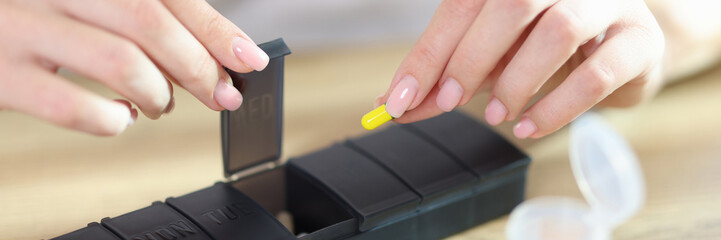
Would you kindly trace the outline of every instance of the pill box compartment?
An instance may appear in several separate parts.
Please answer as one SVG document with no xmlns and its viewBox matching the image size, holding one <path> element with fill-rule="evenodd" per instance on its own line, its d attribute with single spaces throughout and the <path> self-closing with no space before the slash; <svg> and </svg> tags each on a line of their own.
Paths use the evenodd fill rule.
<svg viewBox="0 0 721 240">
<path fill-rule="evenodd" d="M 399 148 L 409 147 L 409 143 L 421 139 L 426 142 L 421 135 L 414 131 L 394 126 L 363 137 L 335 144 L 303 156 L 292 158 L 286 163 L 273 169 L 233 182 L 235 188 L 246 193 L 275 215 L 291 214 L 293 231 L 301 239 L 433 239 L 442 238 L 496 218 L 508 213 L 523 200 L 527 167 L 530 160 L 526 156 L 488 170 L 483 177 L 474 175 L 471 169 L 459 167 L 460 171 L 445 178 L 428 177 L 439 181 L 428 185 L 445 185 L 432 193 L 428 203 L 423 204 L 425 194 L 398 176 L 399 172 L 391 169 L 357 149 L 351 142 L 391 134 L 396 134 L 404 138 L 382 140 L 381 145 Z M 445 114 L 443 121 L 431 120 L 438 124 L 445 124 L 453 118 L 473 119 L 459 112 Z M 404 166 L 417 171 L 424 167 Z M 420 163 L 405 160 L 405 164 Z M 460 165 L 455 160 L 447 163 Z M 441 148 L 429 144 L 429 148 Z M 401 134 L 397 131 L 404 131 L 409 134 Z M 422 125 L 423 128 L 436 125 Z M 478 143 L 466 142 L 473 145 Z"/>
<path fill-rule="evenodd" d="M 245 101 L 238 111 L 221 113 L 224 171 L 229 180 L 189 194 L 171 198 L 125 215 L 104 219 L 102 224 L 92 224 L 85 228 L 56 239 L 87 239 L 88 234 L 111 234 L 121 239 L 130 239 L 121 232 L 124 224 L 131 224 L 138 239 L 172 237 L 163 227 L 175 223 L 166 218 L 158 223 L 130 220 L 118 226 L 118 221 L 134 216 L 152 218 L 165 216 L 148 210 L 160 211 L 167 216 L 177 217 L 188 223 L 174 230 L 198 230 L 195 236 L 201 239 L 424 239 L 435 239 L 459 232 L 507 213 L 523 199 L 528 157 L 504 139 L 477 121 L 459 112 L 453 112 L 410 125 L 397 125 L 339 143 L 306 155 L 295 157 L 286 162 L 281 159 L 283 56 L 291 53 L 281 39 L 259 45 L 272 57 L 265 71 L 242 74 L 229 71 L 237 88 L 243 93 Z"/>
<path fill-rule="evenodd" d="M 56 240 L 75 240 L 82 239 L 105 240 L 121 240 L 121 238 L 117 236 L 109 230 L 96 222 L 91 222 L 87 227 L 71 232 L 59 237 L 53 239 Z"/>
<path fill-rule="evenodd" d="M 194 240 L 208 240 L 212 239 L 192 221 L 173 209 L 173 208 L 162 202 L 156 202 L 147 207 L 112 218 L 105 218 L 100 222 L 104 227 L 110 230 L 122 239 L 176 239 L 180 238 Z"/>
<path fill-rule="evenodd" d="M 508 155 L 520 157 L 502 164 L 493 163 L 483 175 L 475 175 L 473 169 L 464 167 L 453 155 L 448 154 L 426 136 L 421 135 L 418 130 L 428 130 L 427 128 L 449 128 L 445 131 L 459 131 L 463 127 L 483 129 L 464 129 L 470 131 L 483 132 L 491 130 L 461 112 L 452 112 L 423 122 L 414 130 L 404 128 L 408 126 L 393 126 L 362 137 L 343 142 L 301 157 L 293 158 L 285 165 L 288 187 L 289 211 L 293 214 L 296 225 L 317 217 L 318 211 L 301 212 L 297 209 L 311 209 L 317 194 L 306 194 L 306 189 L 310 189 L 341 206 L 353 215 L 358 222 L 351 239 L 435 239 L 442 238 L 496 218 L 508 213 L 523 200 L 527 168 L 530 160 L 516 149 L 510 151 L 500 144 L 495 144 Z M 384 210 L 378 215 L 366 214 L 358 209 L 365 205 L 352 201 L 366 201 L 374 197 L 365 195 L 385 195 L 373 205 Z M 400 201 L 407 192 L 396 182 L 401 182 L 407 189 L 416 194 L 420 201 Z M 456 121 L 469 121 L 474 121 L 478 125 L 448 125 Z M 376 171 L 384 170 L 396 178 L 387 180 Z M 424 164 L 421 158 L 432 155 L 437 162 Z M 426 177 L 414 180 L 406 174 L 416 174 L 411 172 L 419 172 Z M 478 142 L 466 141 L 464 148 L 480 147 Z M 309 229 L 314 235 L 324 232 L 320 225 Z M 505 154 L 490 152 L 505 159 L 510 159 Z M 441 161 L 445 156 L 451 156 L 452 161 Z M 389 159 L 395 154 L 403 156 L 394 160 Z M 437 155 L 429 154 L 437 150 L 444 153 Z M 413 205 L 414 211 L 408 211 L 408 207 Z M 422 149 L 417 145 L 425 145 L 426 149 Z M 365 141 L 379 141 L 371 144 Z M 367 175 L 357 175 L 356 171 Z M 511 144 L 499 137 L 506 144 Z M 444 187 L 432 188 L 439 185 Z M 402 137 L 395 138 L 389 135 Z"/>
<path fill-rule="evenodd" d="M 342 144 L 337 144 L 302 157 L 291 159 L 287 165 L 289 181 L 288 188 L 308 189 L 315 188 L 348 210 L 358 221 L 356 228 L 360 231 L 366 231 L 376 227 L 393 222 L 415 212 L 420 201 L 420 197 L 405 184 L 390 172 L 359 153 Z M 298 222 L 315 216 L 314 212 L 301 213 L 296 211 L 306 209 L 315 205 L 304 193 L 291 190 L 292 194 L 288 197 L 292 200 L 291 209 Z"/>
</svg>

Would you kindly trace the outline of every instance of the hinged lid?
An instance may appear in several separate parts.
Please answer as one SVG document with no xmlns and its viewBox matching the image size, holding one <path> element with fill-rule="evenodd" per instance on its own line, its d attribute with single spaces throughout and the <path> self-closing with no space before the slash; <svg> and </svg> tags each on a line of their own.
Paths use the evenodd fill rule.
<svg viewBox="0 0 721 240">
<path fill-rule="evenodd" d="M 644 199 L 644 181 L 636 157 L 625 140 L 603 121 L 600 116 L 590 112 L 582 115 L 571 124 L 570 136 L 570 162 L 575 179 L 589 206 L 579 200 L 566 197 L 544 197 L 532 199 L 524 202 L 514 209 L 509 218 L 506 230 L 507 237 L 512 240 L 554 239 L 577 239 L 600 240 L 610 239 L 613 229 L 638 211 L 642 206 Z"/>
<path fill-rule="evenodd" d="M 581 191 L 591 208 L 593 216 L 600 223 L 612 228 L 631 217 L 642 207 L 645 196 L 645 189 L 643 177 L 636 157 L 629 145 L 624 139 L 602 120 L 600 116 L 593 113 L 586 113 L 571 124 L 571 131 L 569 152 L 570 162 L 574 176 Z"/>
<path fill-rule="evenodd" d="M 233 84 L 243 94 L 243 103 L 240 108 L 235 111 L 221 111 L 221 127 L 222 149 L 225 176 L 229 177 L 234 174 L 249 168 L 278 160 L 281 155 L 283 104 L 284 56 L 290 54 L 290 50 L 281 38 L 258 45 L 270 56 L 269 64 L 262 72 L 238 73 L 227 70 L 233 80 Z"/>
</svg>

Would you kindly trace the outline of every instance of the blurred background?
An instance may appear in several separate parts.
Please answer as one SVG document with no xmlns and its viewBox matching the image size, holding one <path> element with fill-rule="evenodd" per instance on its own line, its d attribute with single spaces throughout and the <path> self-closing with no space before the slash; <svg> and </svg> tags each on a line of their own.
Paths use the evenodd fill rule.
<svg viewBox="0 0 721 240">
<path fill-rule="evenodd" d="M 414 42 L 424 29 L 430 20 L 440 0 L 402 0 L 390 1 L 372 0 L 368 1 L 358 0 L 339 1 L 329 0 L 309 0 L 299 1 L 277 0 L 251 1 L 209 0 L 222 14 L 235 23 L 257 42 L 264 42 L 282 36 L 294 52 L 303 52 L 322 51 L 331 48 L 354 48 L 360 46 L 385 45 L 392 42 L 399 43 Z"/>
<path fill-rule="evenodd" d="M 154 122 L 143 117 L 123 134 L 112 138 L 100 138 L 59 128 L 14 112 L 0 111 L 0 239 L 47 239 L 79 228 L 105 217 L 112 217 L 147 206 L 154 201 L 195 191 L 222 179 L 219 126 L 219 113 L 208 110 L 184 90 L 175 91 L 176 105 L 174 112 Z M 209 0 L 219 11 L 237 24 L 258 43 L 282 37 L 294 53 L 286 58 L 284 158 L 301 155 L 350 137 L 366 133 L 359 124 L 360 117 L 372 107 L 375 97 L 386 90 L 396 68 L 430 20 L 439 0 L 350 0 L 346 1 L 316 0 L 297 1 L 277 0 L 249 1 Z M 629 141 L 639 155 L 647 183 L 647 205 L 641 212 L 615 232 L 614 239 L 712 239 L 721 236 L 721 208 L 716 200 L 721 198 L 721 107 L 721 70 L 718 63 L 721 39 L 718 3 L 698 0 L 686 1 L 657 0 L 648 2 L 667 34 L 666 74 L 670 82 L 653 101 L 631 109 L 610 109 L 600 111 Z M 527 197 L 550 196 L 566 196 L 582 198 L 571 174 L 567 156 L 568 134 L 566 128 L 541 140 L 517 140 L 510 135 L 512 122 L 495 128 L 534 159 L 528 177 Z M 504 239 L 505 217 L 451 237 L 451 239 Z M 61 72 L 79 84 L 109 97 L 118 97 L 102 85 L 67 72 Z M 488 95 L 481 93 L 462 109 L 481 120 Z"/>
</svg>

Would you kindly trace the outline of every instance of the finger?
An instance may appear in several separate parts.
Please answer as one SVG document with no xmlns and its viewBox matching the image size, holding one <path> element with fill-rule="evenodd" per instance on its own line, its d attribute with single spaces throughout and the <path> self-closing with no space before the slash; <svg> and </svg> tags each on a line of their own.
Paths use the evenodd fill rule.
<svg viewBox="0 0 721 240">
<path fill-rule="evenodd" d="M 126 98 L 134 102 L 145 115 L 152 119 L 157 119 L 164 113 L 172 96 L 168 83 L 152 61 L 133 43 L 104 31 L 88 26 L 67 18 L 52 16 L 31 16 L 34 18 L 21 21 L 28 24 L 29 29 L 39 29 L 31 35 L 33 42 L 39 43 L 32 45 L 30 50 L 34 55 L 58 65 L 65 67 L 103 83 Z"/>
<path fill-rule="evenodd" d="M 658 93 L 663 86 L 661 65 L 659 64 L 647 74 L 641 76 L 628 82 L 616 90 L 610 95 L 605 98 L 598 104 L 599 106 L 616 107 L 628 107 L 636 105 L 644 101 L 649 99 L 657 93 Z"/>
<path fill-rule="evenodd" d="M 131 119 L 129 121 L 128 126 L 134 124 L 137 119 L 138 115 L 138 111 L 136 109 L 132 108 L 132 104 L 126 100 L 122 99 L 114 99 L 113 101 L 120 103 L 127 107 L 130 111 L 130 115 Z"/>
<path fill-rule="evenodd" d="M 492 92 L 493 97 L 488 106 L 486 112 L 487 121 L 494 126 L 505 120 L 513 120 L 519 114 L 541 87 L 576 51 L 583 43 L 599 35 L 619 17 L 620 8 L 616 1 L 600 1 L 562 0 L 549 8 L 543 15 L 515 56 L 500 76 Z"/>
<path fill-rule="evenodd" d="M 443 113 L 446 109 L 441 108 L 439 102 L 441 102 L 438 95 L 441 95 L 441 90 L 443 89 L 440 85 L 436 85 L 420 104 L 415 108 L 404 113 L 402 117 L 396 120 L 396 122 L 405 123 L 413 122 L 423 120 Z M 492 71 L 488 75 L 479 88 L 479 90 L 484 89 L 488 89 L 495 84 L 496 81 L 501 72 L 506 66 L 512 57 L 516 52 L 527 35 L 528 31 L 524 31 L 520 38 L 514 43 L 510 49 L 498 62 Z M 383 104 L 381 103 L 376 105 Z"/>
<path fill-rule="evenodd" d="M 164 114 L 168 114 L 172 112 L 173 111 L 175 107 L 174 88 L 170 80 L 166 78 L 167 85 L 168 85 L 171 97 L 171 98 L 164 112 Z"/>
<path fill-rule="evenodd" d="M 409 123 L 418 121 L 430 118 L 439 115 L 446 111 L 441 109 L 438 104 L 439 100 L 438 99 L 441 89 L 439 86 L 435 86 L 428 94 L 423 101 L 415 108 L 404 113 L 400 118 L 394 119 L 395 122 L 400 123 Z M 507 62 L 506 60 L 502 59 L 497 66 L 489 75 L 488 79 L 482 84 L 481 88 L 488 85 L 492 85 L 497 77 L 500 73 L 500 70 L 504 67 Z M 381 102 L 376 102 L 376 107 L 384 104 Z"/>
<path fill-rule="evenodd" d="M 238 27 L 218 12 L 204 0 L 188 0 L 184 1 L 170 0 L 162 0 L 163 3 L 178 19 L 210 52 L 221 64 L 230 69 L 237 72 L 249 72 L 253 70 L 261 71 L 266 67 L 269 61 L 268 55 L 261 49 Z"/>
<path fill-rule="evenodd" d="M 628 80 L 637 79 L 644 79 L 659 63 L 663 49 L 663 42 L 660 30 L 646 31 L 637 27 L 615 34 L 617 28 L 609 29 L 608 38 L 594 53 L 572 72 L 564 82 L 536 103 L 524 113 L 519 122 L 514 128 L 514 133 L 518 138 L 532 137 L 536 138 L 544 136 L 560 128 L 605 98 L 615 90 L 628 82 L 632 84 L 638 83 Z"/>
<path fill-rule="evenodd" d="M 0 81 L 0 103 L 4 104 L 4 108 L 25 113 L 40 119 L 46 120 L 60 126 L 97 135 L 106 136 L 117 135 L 126 129 L 134 120 L 131 115 L 130 109 L 122 103 L 105 99 L 87 91 L 54 74 L 37 67 L 22 69 L 15 69 L 15 75 L 11 78 Z"/>
<path fill-rule="evenodd" d="M 138 44 L 155 63 L 198 99 L 211 109 L 218 110 L 225 109 L 214 98 L 214 91 L 218 81 L 231 81 L 229 76 L 204 47 L 172 14 L 163 4 L 157 1 L 137 0 L 115 0 L 97 1 L 70 0 L 66 1 L 54 1 L 56 6 L 72 16 L 85 22 L 92 23 L 110 31 L 123 36 Z"/>
<path fill-rule="evenodd" d="M 485 0 L 445 0 L 439 6 L 425 31 L 401 64 L 398 69 L 392 81 L 389 89 L 380 99 L 385 102 L 388 113 L 394 117 L 398 118 L 406 111 L 419 105 L 435 85 L 458 43 L 484 4 Z"/>
<path fill-rule="evenodd" d="M 444 111 L 439 108 L 436 103 L 440 88 L 434 87 L 428 94 L 423 102 L 422 102 L 415 108 L 403 114 L 400 118 L 394 119 L 395 122 L 400 123 L 409 123 L 418 121 L 430 118 L 444 113 Z"/>
<path fill-rule="evenodd" d="M 130 109 L 132 108 L 132 104 L 126 100 L 122 99 L 114 99 L 113 101 L 123 104 L 125 106 Z"/>
<path fill-rule="evenodd" d="M 443 111 L 451 111 L 454 107 L 467 103 L 503 57 L 518 39 L 523 39 L 522 35 L 538 14 L 558 0 L 489 0 L 455 50 L 446 68 L 440 83 L 441 89 L 437 104 Z"/>
</svg>

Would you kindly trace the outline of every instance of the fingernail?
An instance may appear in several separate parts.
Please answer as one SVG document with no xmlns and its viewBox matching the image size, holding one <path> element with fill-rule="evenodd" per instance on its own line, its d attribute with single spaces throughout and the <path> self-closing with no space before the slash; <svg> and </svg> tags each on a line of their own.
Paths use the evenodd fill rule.
<svg viewBox="0 0 721 240">
<path fill-rule="evenodd" d="M 171 97 L 171 98 L 167 106 L 166 107 L 165 111 L 164 109 L 164 114 L 168 114 L 172 112 L 173 111 L 175 106 L 175 102 L 174 97 Z"/>
<path fill-rule="evenodd" d="M 485 111 L 485 116 L 486 120 L 490 125 L 495 126 L 501 123 L 506 117 L 508 113 L 507 109 L 498 99 L 494 97 L 489 103 L 486 108 Z"/>
<path fill-rule="evenodd" d="M 257 71 L 263 70 L 268 64 L 269 60 L 269 56 L 265 52 L 252 42 L 240 37 L 235 37 L 232 41 L 232 45 L 233 51 L 236 57 L 240 60 L 246 65 L 252 68 Z"/>
<path fill-rule="evenodd" d="M 387 101 L 386 106 L 386 112 L 395 118 L 401 117 L 404 112 L 407 111 L 418 91 L 419 86 L 417 81 L 414 77 L 410 76 L 406 76 L 399 82 L 391 93 Z"/>
<path fill-rule="evenodd" d="M 133 125 L 136 121 L 138 117 L 138 111 L 136 109 L 132 109 L 131 107 L 130 112 L 130 118 L 128 122 L 127 127 L 129 127 Z"/>
<path fill-rule="evenodd" d="M 523 117 L 519 122 L 519 123 L 515 125 L 513 131 L 515 136 L 521 139 L 527 138 L 528 137 L 532 135 L 537 131 L 537 127 L 533 121 L 526 117 Z"/>
<path fill-rule="evenodd" d="M 453 110 L 459 103 L 463 95 L 463 89 L 459 83 L 453 78 L 448 78 L 441 88 L 437 97 L 436 101 L 439 108 L 445 112 L 449 112 Z"/>
<path fill-rule="evenodd" d="M 217 84 L 214 90 L 214 98 L 219 105 L 228 110 L 233 111 L 237 110 L 241 106 L 243 98 L 240 92 L 233 86 L 229 82 L 224 80 L 220 80 Z"/>
<path fill-rule="evenodd" d="M 126 128 L 131 126 L 134 124 L 138 117 L 138 111 L 132 107 L 131 103 L 126 100 L 122 99 L 116 99 L 113 101 L 120 103 L 126 107 L 127 107 L 128 110 L 130 114 L 129 115 L 129 119 L 126 125 Z"/>
<path fill-rule="evenodd" d="M 127 107 L 127 108 L 132 109 L 132 107 L 131 103 L 126 100 L 122 99 L 114 99 L 114 101 L 122 104 Z"/>
</svg>

